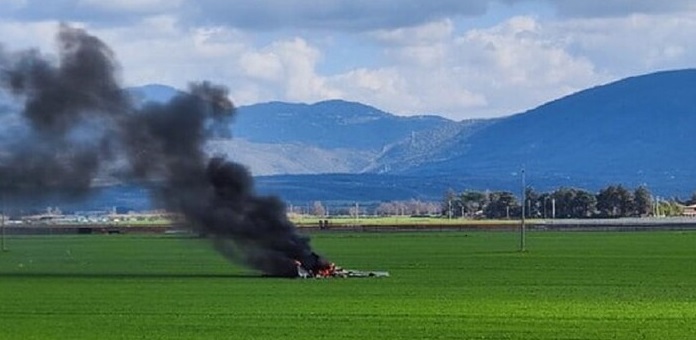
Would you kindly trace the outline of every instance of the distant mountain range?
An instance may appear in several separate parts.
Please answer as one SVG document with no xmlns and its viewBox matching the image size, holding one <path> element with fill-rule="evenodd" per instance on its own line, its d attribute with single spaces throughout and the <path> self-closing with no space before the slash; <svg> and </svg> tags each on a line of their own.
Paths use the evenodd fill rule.
<svg viewBox="0 0 696 340">
<path fill-rule="evenodd" d="M 691 154 L 696 128 L 696 69 L 661 72 L 629 78 L 569 95 L 525 112 L 498 119 L 455 121 L 432 115 L 400 117 L 361 103 L 333 100 L 310 104 L 271 102 L 239 107 L 232 128 L 234 138 L 211 141 L 209 153 L 220 154 L 248 166 L 257 178 L 259 192 L 278 194 L 289 201 L 304 202 L 315 200 L 372 201 L 416 198 L 439 200 L 447 189 L 507 190 L 520 191 L 520 170 L 524 167 L 528 184 L 539 190 L 547 190 L 561 186 L 580 187 L 596 190 L 608 184 L 647 185 L 650 190 L 661 195 L 687 195 L 696 190 L 696 159 Z M 143 102 L 147 100 L 165 101 L 177 93 L 175 89 L 160 84 L 129 89 L 136 100 Z"/>
<path fill-rule="evenodd" d="M 579 187 L 595 190 L 610 184 L 622 184 L 632 187 L 644 185 L 657 194 L 665 196 L 688 195 L 696 189 L 696 178 L 693 174 L 696 163 L 691 151 L 696 133 L 696 69 L 661 72 L 629 78 L 589 89 L 558 99 L 525 112 L 494 120 L 451 123 L 429 129 L 415 130 L 412 135 L 384 148 L 364 171 L 390 175 L 396 187 L 402 184 L 412 187 L 416 197 L 439 198 L 448 187 L 458 191 L 466 188 L 519 191 L 521 168 L 525 169 L 528 184 L 539 190 L 549 190 L 560 186 Z M 359 183 L 369 177 L 355 176 L 352 181 Z M 373 183 L 376 192 L 381 185 Z M 385 196 L 375 195 L 375 199 Z M 423 185 L 410 185 L 419 182 Z M 278 190 L 282 194 L 288 191 Z"/>
<path fill-rule="evenodd" d="M 225 141 L 216 140 L 212 147 L 218 152 L 223 151 L 228 157 L 246 165 L 258 176 L 273 175 L 337 173 L 351 173 L 355 174 L 379 171 L 390 165 L 391 159 L 385 159 L 386 154 L 404 144 L 422 143 L 426 139 L 444 139 L 467 129 L 476 122 L 459 123 L 437 116 L 428 115 L 409 117 L 396 116 L 363 104 L 339 100 L 331 100 L 312 104 L 296 104 L 277 102 L 265 103 L 239 107 L 233 127 L 234 139 Z M 408 158 L 415 154 L 415 150 L 403 157 Z"/>
<path fill-rule="evenodd" d="M 416 167 L 402 168 L 400 173 L 424 176 L 443 175 L 457 173 L 478 174 L 502 178 L 524 166 L 534 182 L 541 187 L 560 186 L 579 186 L 594 189 L 608 184 L 621 183 L 631 186 L 644 185 L 664 194 L 686 194 L 696 189 L 696 179 L 693 175 L 696 163 L 691 151 L 696 135 L 696 69 L 664 72 L 629 78 L 579 92 L 551 102 L 529 111 L 502 119 L 448 147 L 433 151 L 433 161 L 424 162 Z"/>
<path fill-rule="evenodd" d="M 214 154 L 223 154 L 229 158 L 246 165 L 258 176 L 300 174 L 351 173 L 382 172 L 403 159 L 412 159 L 420 153 L 427 152 L 426 146 L 436 143 L 441 144 L 463 131 L 470 130 L 483 121 L 477 120 L 458 123 L 439 116 L 429 115 L 400 117 L 360 103 L 337 100 L 331 100 L 310 104 L 271 102 L 239 107 L 232 127 L 234 138 L 212 141 L 208 150 Z M 129 89 L 137 101 L 167 101 L 177 93 L 176 89 L 162 85 L 149 85 Z"/>
</svg>

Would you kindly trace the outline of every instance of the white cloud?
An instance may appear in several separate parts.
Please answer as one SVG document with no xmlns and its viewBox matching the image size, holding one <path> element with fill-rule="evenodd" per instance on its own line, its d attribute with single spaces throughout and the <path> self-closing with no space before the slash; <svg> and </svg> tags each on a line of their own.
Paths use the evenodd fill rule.
<svg viewBox="0 0 696 340">
<path fill-rule="evenodd" d="M 453 118 L 460 118 L 463 110 L 485 106 L 487 102 L 484 95 L 474 90 L 459 77 L 456 71 L 457 63 L 453 55 L 453 24 L 449 19 L 426 24 L 416 27 L 376 32 L 371 36 L 384 46 L 383 52 L 388 66 L 372 68 L 360 68 L 332 77 L 331 84 L 340 90 L 348 99 L 361 101 L 377 106 L 393 113 L 404 114 L 441 113 Z"/>
<path fill-rule="evenodd" d="M 8 10 L 16 10 L 23 7 L 27 6 L 28 0 L 0 0 L 0 7 L 4 8 Z"/>
<path fill-rule="evenodd" d="M 321 57 L 320 51 L 308 45 L 306 41 L 300 38 L 296 38 L 292 40 L 274 43 L 271 47 L 277 53 L 280 58 L 284 73 L 285 99 L 300 101 L 314 101 L 332 98 L 339 96 L 339 92 L 333 90 L 327 87 L 324 78 L 316 74 L 316 65 Z"/>
<path fill-rule="evenodd" d="M 246 0 L 228 1 L 206 0 L 188 1 L 188 10 L 184 15 L 187 21 L 196 22 L 203 22 L 234 26 L 254 30 L 261 30 L 291 28 L 308 29 L 319 29 L 333 31 L 368 31 L 378 29 L 390 29 L 408 26 L 413 26 L 453 16 L 468 16 L 484 14 L 492 0 L 465 1 L 455 0 L 423 1 L 419 0 L 326 0 L 322 1 L 306 0 L 268 0 L 264 1 Z"/>
<path fill-rule="evenodd" d="M 0 21 L 0 37 L 2 37 L 0 44 L 7 46 L 9 49 L 18 50 L 38 47 L 42 49 L 49 49 L 53 47 L 55 42 L 55 35 L 58 26 L 56 22 L 38 22 L 29 24 L 13 21 Z"/>
<path fill-rule="evenodd" d="M 340 93 L 326 85 L 325 77 L 316 73 L 316 66 L 323 56 L 320 51 L 301 38 L 292 38 L 275 40 L 264 46 L 256 47 L 250 35 L 240 31 L 219 26 L 214 27 L 187 29 L 177 25 L 168 17 L 158 17 L 143 21 L 139 25 L 116 30 L 100 29 L 93 31 L 115 49 L 123 65 L 128 83 L 134 85 L 157 82 L 184 88 L 189 81 L 208 80 L 227 85 L 233 99 L 239 105 L 272 100 L 300 101 L 309 102 L 340 97 Z M 148 32 L 139 39 L 129 39 L 138 32 Z"/>
<path fill-rule="evenodd" d="M 360 68 L 335 77 L 333 80 L 339 87 L 341 83 L 350 84 L 369 93 L 375 93 L 379 95 L 396 96 L 404 87 L 405 82 L 396 69 L 392 68 L 385 68 L 373 70 L 369 70 L 364 68 Z"/>
<path fill-rule="evenodd" d="M 423 3 L 425 15 L 419 20 L 371 17 L 377 13 L 398 17 L 375 3 L 363 10 L 341 0 L 327 1 L 304 13 L 310 1 L 264 2 L 253 8 L 243 9 L 244 0 L 235 4 L 204 2 L 199 9 L 220 7 L 220 16 L 231 8 L 241 9 L 237 16 L 259 10 L 264 15 L 280 15 L 277 28 L 296 20 L 318 20 L 314 23 L 303 23 L 305 28 L 333 17 L 337 9 L 352 10 L 344 19 L 366 12 L 370 24 L 361 23 L 348 30 L 339 21 L 331 28 L 317 32 L 297 30 L 266 32 L 236 28 L 232 24 L 213 18 L 204 25 L 188 25 L 180 11 L 195 3 L 184 0 L 168 3 L 162 10 L 154 9 L 162 0 L 139 2 L 129 0 L 102 5 L 101 13 L 136 13 L 126 25 L 115 20 L 108 25 L 86 21 L 79 24 L 104 40 L 113 48 L 122 64 L 127 85 L 162 83 L 182 88 L 190 81 L 209 80 L 227 85 L 237 105 L 276 100 L 309 102 L 332 98 L 361 101 L 398 114 L 439 113 L 455 119 L 506 115 L 522 111 L 569 93 L 612 80 L 661 69 L 693 67 L 696 59 L 696 46 L 690 42 L 696 33 L 696 14 L 690 11 L 676 12 L 673 7 L 641 2 L 625 14 L 609 14 L 613 0 L 607 0 L 603 10 L 584 14 L 588 9 L 560 2 L 555 5 L 563 15 L 557 17 L 521 15 L 480 24 L 476 28 L 462 23 L 455 15 L 437 14 L 444 8 L 456 9 L 455 13 L 480 13 L 481 9 L 456 7 L 454 3 L 403 2 L 404 9 Z M 45 51 L 53 52 L 56 21 L 22 21 L 18 20 L 0 20 L 0 35 L 7 50 L 38 46 Z M 29 0 L 0 0 L 16 9 L 33 2 Z M 89 0 L 80 0 L 84 8 L 102 4 Z M 274 2 L 290 12 L 282 13 L 270 8 Z M 681 10 L 688 4 L 678 1 Z M 346 64 L 336 67 L 337 59 Z M 287 9 L 290 3 L 300 7 Z M 63 4 L 77 1 L 59 0 Z M 249 15 L 249 20 L 260 18 Z"/>
<path fill-rule="evenodd" d="M 557 87 L 564 84 L 571 87 L 583 86 L 590 82 L 597 80 L 592 62 L 583 56 L 575 56 L 568 52 L 564 37 L 547 34 L 547 29 L 535 19 L 530 17 L 514 17 L 499 25 L 488 29 L 471 30 L 461 37 L 457 39 L 456 43 L 465 60 L 463 64 L 469 67 L 477 67 L 489 74 L 488 81 L 492 85 L 499 88 L 526 87 L 527 91 L 534 87 Z"/>
<path fill-rule="evenodd" d="M 184 0 L 122 0 L 114 1 L 92 0 L 77 0 L 76 6 L 101 11 L 105 11 L 119 13 L 160 13 L 178 8 L 182 4 Z"/>
<path fill-rule="evenodd" d="M 385 110 L 393 112 L 404 112 L 408 108 L 414 108 L 417 104 L 417 98 L 414 98 L 407 90 L 407 80 L 403 78 L 398 69 L 394 68 L 383 68 L 375 69 L 359 68 L 342 74 L 331 77 L 330 82 L 333 86 L 340 89 L 346 99 L 359 101 L 373 105 Z"/>
<path fill-rule="evenodd" d="M 655 14 L 676 13 L 695 10 L 696 4 L 691 0 L 613 0 L 591 1 L 565 0 L 443 0 L 432 1 L 412 0 L 241 0 L 228 1 L 212 0 L 113 0 L 109 1 L 93 0 L 0 0 L 0 17 L 18 20 L 44 21 L 49 20 L 78 21 L 93 25 L 107 25 L 113 27 L 142 19 L 142 15 L 169 15 L 190 26 L 221 26 L 256 31 L 295 29 L 304 30 L 321 30 L 335 32 L 364 32 L 383 29 L 387 30 L 417 26 L 446 19 L 456 20 L 484 16 L 494 9 L 529 6 L 553 8 L 558 15 L 571 18 L 618 17 L 634 14 Z"/>
<path fill-rule="evenodd" d="M 585 56 L 572 54 L 568 51 L 565 37 L 549 34 L 548 29 L 534 18 L 528 17 L 515 17 L 497 26 L 487 29 L 469 31 L 457 40 L 457 45 L 464 59 L 462 64 L 467 68 L 472 80 L 481 91 L 487 94 L 492 105 L 484 110 L 482 114 L 510 114 L 532 108 L 545 102 L 599 83 L 606 80 L 606 76 L 596 71 L 594 63 Z"/>
<path fill-rule="evenodd" d="M 117 56 L 123 66 L 125 78 L 128 84 L 162 83 L 179 87 L 185 87 L 188 81 L 209 80 L 219 82 L 234 75 L 234 63 L 227 60 L 236 61 L 245 47 L 240 33 L 232 30 L 199 28 L 193 29 L 183 29 L 177 26 L 174 21 L 166 17 L 158 17 L 143 21 L 137 25 L 115 29 L 94 29 L 89 31 L 101 38 L 116 51 Z"/>
<path fill-rule="evenodd" d="M 474 29 L 461 34 L 456 34 L 450 21 L 446 20 L 411 28 L 380 32 L 375 35 L 376 40 L 385 42 L 385 53 L 389 67 L 355 70 L 333 78 L 332 84 L 352 99 L 368 102 L 390 111 L 402 114 L 427 113 L 439 113 L 455 119 L 512 114 L 594 84 L 605 78 L 595 72 L 593 63 L 581 56 L 573 56 L 567 50 L 563 37 L 548 36 L 545 27 L 532 17 L 514 17 L 498 25 L 484 29 Z"/>
<path fill-rule="evenodd" d="M 450 38 L 454 30 L 452 20 L 448 19 L 430 22 L 419 26 L 411 27 L 404 27 L 391 30 L 381 30 L 377 31 L 373 34 L 375 38 L 384 43 L 391 45 L 399 45 L 403 46 L 414 45 L 428 45 L 433 43 L 437 43 Z"/>
<path fill-rule="evenodd" d="M 262 51 L 250 51 L 240 56 L 240 66 L 250 78 L 255 79 L 261 82 L 277 82 L 282 81 L 283 75 L 283 66 L 278 54 L 271 50 Z"/>
<path fill-rule="evenodd" d="M 393 28 L 417 25 L 451 16 L 470 16 L 484 14 L 492 0 L 463 1 L 455 0 L 423 1 L 419 0 L 382 0 L 378 1 L 364 0 L 240 0 L 230 1 L 208 0 L 113 0 L 109 1 L 89 0 L 0 0 L 0 4 L 7 11 L 0 12 L 0 17 L 8 17 L 42 21 L 47 20 L 81 21 L 91 25 L 132 23 L 133 20 L 142 19 L 141 15 L 174 15 L 183 23 L 193 26 L 218 25 L 257 31 L 265 31 L 279 29 L 319 29 L 329 31 L 350 31 L 355 32 L 386 28 Z"/>
<path fill-rule="evenodd" d="M 696 12 L 686 12 L 682 14 L 658 15 L 634 15 L 617 18 L 595 19 L 582 19 L 556 22 L 550 29 L 557 35 L 565 34 L 569 43 L 569 48 L 576 53 L 589 56 L 599 67 L 617 77 L 669 68 L 682 68 L 693 67 L 696 59 L 696 48 L 692 43 L 693 37 L 696 32 Z"/>
<path fill-rule="evenodd" d="M 416 64 L 420 67 L 437 67 L 442 65 L 447 53 L 447 44 L 451 43 L 452 36 L 454 32 L 454 26 L 451 20 L 447 19 L 439 21 L 428 23 L 421 26 L 377 31 L 373 35 L 386 49 L 387 55 L 393 58 L 400 63 Z"/>
<path fill-rule="evenodd" d="M 587 18 L 598 17 L 620 17 L 635 14 L 654 14 L 679 13 L 685 11 L 691 11 L 696 9 L 696 3 L 691 0 L 671 0 L 667 1 L 651 0 L 614 0 L 592 1 L 564 0 L 547 0 L 547 2 L 555 7 L 561 15 L 571 17 L 583 17 Z"/>
</svg>

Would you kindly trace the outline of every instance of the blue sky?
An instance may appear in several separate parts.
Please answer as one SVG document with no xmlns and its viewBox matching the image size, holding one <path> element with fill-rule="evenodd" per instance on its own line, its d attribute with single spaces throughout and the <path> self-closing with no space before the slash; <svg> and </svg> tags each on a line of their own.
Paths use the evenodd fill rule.
<svg viewBox="0 0 696 340">
<path fill-rule="evenodd" d="M 227 85 L 234 102 L 239 105 L 276 100 L 296 102 L 309 102 L 337 98 L 362 102 L 399 115 L 439 114 L 456 120 L 509 115 L 523 111 L 576 91 L 626 77 L 668 69 L 691 68 L 696 65 L 696 0 L 612 0 L 326 0 L 322 1 L 296 0 L 111 0 L 0 0 L 0 42 L 6 52 L 38 47 L 45 54 L 54 53 L 54 36 L 61 21 L 86 29 L 106 42 L 115 52 L 122 66 L 121 77 L 125 86 L 160 83 L 182 88 L 190 81 L 209 80 Z"/>
</svg>

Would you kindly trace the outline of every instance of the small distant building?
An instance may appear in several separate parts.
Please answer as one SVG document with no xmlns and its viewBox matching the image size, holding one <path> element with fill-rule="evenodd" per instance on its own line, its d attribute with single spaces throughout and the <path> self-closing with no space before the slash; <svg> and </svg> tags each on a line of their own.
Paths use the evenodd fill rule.
<svg viewBox="0 0 696 340">
<path fill-rule="evenodd" d="M 683 207 L 683 209 L 682 216 L 695 217 L 696 217 L 696 204 L 691 204 L 693 205 L 688 205 Z"/>
</svg>

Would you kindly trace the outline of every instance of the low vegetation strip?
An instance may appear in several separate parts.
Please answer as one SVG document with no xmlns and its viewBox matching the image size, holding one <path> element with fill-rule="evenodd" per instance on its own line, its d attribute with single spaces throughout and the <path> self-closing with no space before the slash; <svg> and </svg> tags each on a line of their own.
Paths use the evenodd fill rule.
<svg viewBox="0 0 696 340">
<path fill-rule="evenodd" d="M 488 230 L 509 231 L 521 228 L 521 221 L 517 219 L 464 219 L 460 218 L 452 219 L 441 218 L 387 217 L 353 219 L 340 217 L 330 219 L 308 218 L 294 220 L 300 229 L 310 231 L 317 229 L 331 231 L 465 231 Z M 646 217 L 642 218 L 582 219 L 527 219 L 525 223 L 526 229 L 540 231 L 634 231 L 657 230 L 696 230 L 696 218 L 685 217 L 657 218 Z"/>
<path fill-rule="evenodd" d="M 528 233 L 527 253 L 517 252 L 517 233 L 464 232 L 460 233 L 327 233 L 313 235 L 314 248 L 345 268 L 390 271 L 390 278 L 301 280 L 266 278 L 223 260 L 204 239 L 167 235 L 91 235 L 15 236 L 7 239 L 7 252 L 0 253 L 0 338 L 89 339 L 158 338 L 162 339 L 259 338 L 406 339 L 442 338 L 463 339 L 688 339 L 696 337 L 695 232 L 613 233 Z"/>
<path fill-rule="evenodd" d="M 439 217 L 418 217 L 404 216 L 400 217 L 396 216 L 386 217 L 364 217 L 358 218 L 337 216 L 339 217 L 322 218 L 318 217 L 310 217 L 292 218 L 292 222 L 300 226 L 318 226 L 322 223 L 326 223 L 330 226 L 359 225 L 389 226 L 402 225 L 433 225 L 437 226 L 442 225 L 508 225 L 519 224 L 519 220 L 515 219 L 473 219 L 453 218 L 451 219 Z"/>
<path fill-rule="evenodd" d="M 422 218 L 403 217 L 405 218 L 371 218 L 353 219 L 349 218 L 313 219 L 307 218 L 294 220 L 301 232 L 314 233 L 319 231 L 356 232 L 400 232 L 423 231 L 517 231 L 522 223 L 518 220 L 493 220 Z M 696 230 L 696 218 L 676 217 L 674 218 L 633 218 L 611 219 L 536 219 L 526 220 L 526 229 L 534 231 L 649 231 L 672 230 Z M 12 235 L 77 234 L 192 234 L 191 227 L 184 222 L 130 225 L 126 224 L 98 223 L 74 224 L 14 224 L 5 227 L 5 233 Z"/>
</svg>

